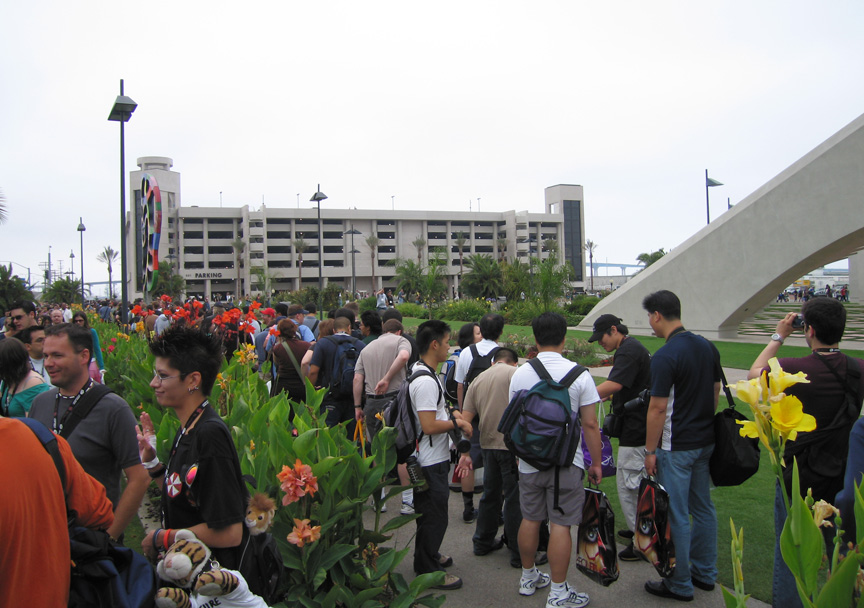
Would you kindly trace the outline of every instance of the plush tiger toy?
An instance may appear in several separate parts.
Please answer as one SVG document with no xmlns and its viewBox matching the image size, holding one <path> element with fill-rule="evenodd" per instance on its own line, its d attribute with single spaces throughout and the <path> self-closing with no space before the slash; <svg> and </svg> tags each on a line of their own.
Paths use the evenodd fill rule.
<svg viewBox="0 0 864 608">
<path fill-rule="evenodd" d="M 244 578 L 240 572 L 219 568 L 218 563 L 210 561 L 211 550 L 189 530 L 179 530 L 176 534 L 175 541 L 157 566 L 157 572 L 161 580 L 175 583 L 180 588 L 164 587 L 158 590 L 155 600 L 156 608 L 208 608 L 214 606 L 229 608 L 269 608 L 264 600 L 250 591 Z"/>
</svg>

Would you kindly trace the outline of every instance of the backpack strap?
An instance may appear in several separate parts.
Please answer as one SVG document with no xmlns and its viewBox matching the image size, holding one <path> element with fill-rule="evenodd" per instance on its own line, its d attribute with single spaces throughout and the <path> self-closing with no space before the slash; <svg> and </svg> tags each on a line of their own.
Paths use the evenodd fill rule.
<svg viewBox="0 0 864 608">
<path fill-rule="evenodd" d="M 29 428 L 34 433 L 50 456 L 51 456 L 60 477 L 61 483 L 63 489 L 64 499 L 67 497 L 66 486 L 66 470 L 65 463 L 60 452 L 58 443 L 55 436 L 47 427 L 35 420 L 30 418 L 19 418 L 19 420 Z"/>
<path fill-rule="evenodd" d="M 70 414 L 70 419 L 63 427 L 59 435 L 65 439 L 69 437 L 78 424 L 87 416 L 95 405 L 107 394 L 113 392 L 110 388 L 102 384 L 94 383 L 91 387 L 81 398 Z"/>
<path fill-rule="evenodd" d="M 421 376 L 428 376 L 434 379 L 439 389 L 439 394 L 438 401 L 440 402 L 443 397 L 443 390 L 440 382 L 434 372 L 424 364 L 422 368 L 416 370 L 406 379 L 406 383 L 410 384 L 412 381 Z M 418 443 L 422 438 L 424 434 L 421 427 L 419 431 L 414 427 L 414 434 Z M 407 398 L 410 404 L 410 389 L 407 394 Z M 414 420 L 413 413 L 410 418 L 413 426 Z M 430 434 L 430 447 L 432 444 L 432 437 Z"/>
<path fill-rule="evenodd" d="M 840 407 L 832 422 L 828 427 L 824 427 L 823 431 L 838 429 L 848 423 L 849 419 L 853 421 L 859 417 L 862 405 L 861 397 L 859 397 L 857 388 L 860 384 L 861 371 L 854 359 L 845 354 L 847 365 L 847 374 L 845 379 L 832 367 L 828 363 L 822 356 L 818 357 L 835 377 L 843 387 L 845 396 L 851 396 L 854 403 L 850 403 L 848 407 Z"/>
</svg>

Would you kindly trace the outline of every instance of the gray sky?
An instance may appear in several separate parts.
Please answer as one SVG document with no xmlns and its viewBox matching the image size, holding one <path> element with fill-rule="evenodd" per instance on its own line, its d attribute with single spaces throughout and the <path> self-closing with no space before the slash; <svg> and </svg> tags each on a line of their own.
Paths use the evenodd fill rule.
<svg viewBox="0 0 864 608">
<path fill-rule="evenodd" d="M 713 218 L 753 191 L 863 112 L 864 4 L 852 1 L 608 2 L 346 2 L 66 2 L 5 2 L 0 11 L 0 187 L 5 195 L 10 219 L 0 227 L 0 258 L 37 270 L 49 250 L 68 267 L 70 249 L 79 273 L 79 216 L 87 227 L 84 240 L 85 279 L 107 280 L 106 268 L 94 258 L 108 244 L 119 250 L 119 127 L 106 119 L 123 77 L 127 94 L 140 105 L 126 128 L 127 171 L 139 156 L 169 156 L 182 176 L 183 205 L 218 206 L 220 190 L 225 206 L 275 207 L 305 205 L 320 181 L 328 206 L 389 209 L 394 195 L 397 209 L 437 209 L 480 210 L 543 210 L 543 188 L 563 182 L 585 187 L 586 237 L 597 243 L 596 260 L 632 263 L 640 252 L 677 246 L 705 224 L 704 170 L 726 186 L 711 189 Z"/>
</svg>

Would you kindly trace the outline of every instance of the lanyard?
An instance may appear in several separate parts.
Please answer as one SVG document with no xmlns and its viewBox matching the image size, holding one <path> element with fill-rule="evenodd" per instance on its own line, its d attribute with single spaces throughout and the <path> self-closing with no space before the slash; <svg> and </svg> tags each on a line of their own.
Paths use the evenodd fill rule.
<svg viewBox="0 0 864 608">
<path fill-rule="evenodd" d="M 55 397 L 55 404 L 53 420 L 53 431 L 58 434 L 62 432 L 63 427 L 72 411 L 79 401 L 92 387 L 92 379 L 88 379 L 88 381 L 71 402 L 63 416 L 58 420 L 59 414 L 60 396 L 59 389 Z"/>
<path fill-rule="evenodd" d="M 204 400 L 194 411 L 187 421 L 185 425 L 178 435 L 171 450 L 168 461 L 166 465 L 166 475 L 171 467 L 171 462 L 176 453 L 180 442 L 184 436 L 188 433 L 190 428 L 196 423 L 204 412 L 205 408 L 209 405 L 209 400 Z"/>
</svg>

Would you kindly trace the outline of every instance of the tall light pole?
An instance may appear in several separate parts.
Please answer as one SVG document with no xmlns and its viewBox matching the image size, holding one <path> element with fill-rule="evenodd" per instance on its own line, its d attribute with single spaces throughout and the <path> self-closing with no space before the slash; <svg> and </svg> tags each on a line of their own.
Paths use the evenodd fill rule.
<svg viewBox="0 0 864 608">
<path fill-rule="evenodd" d="M 70 250 L 70 268 L 69 273 L 70 275 L 72 280 L 74 281 L 74 250 Z"/>
<path fill-rule="evenodd" d="M 309 201 L 316 202 L 317 208 L 318 251 L 318 289 L 319 293 L 318 298 L 318 313 L 322 315 L 323 307 L 323 255 L 322 234 L 321 211 L 320 203 L 328 198 L 325 194 L 320 191 L 320 183 L 317 190 Z"/>
<path fill-rule="evenodd" d="M 352 223 L 351 229 L 342 234 L 351 234 L 351 240 L 352 272 L 352 300 L 356 298 L 356 260 L 355 255 L 359 252 L 354 245 L 354 236 L 362 234 L 362 233 L 354 228 Z"/>
<path fill-rule="evenodd" d="M 710 212 L 709 189 L 711 187 L 721 186 L 725 184 L 708 177 L 708 171 L 706 168 L 705 172 L 706 188 L 706 211 L 707 223 L 710 224 Z"/>
<path fill-rule="evenodd" d="M 85 305 L 84 271 L 83 264 L 84 255 L 83 257 L 83 234 L 86 228 L 83 224 L 83 218 L 79 217 L 79 223 L 77 230 L 80 235 L 80 260 L 81 270 L 80 274 L 81 282 L 81 292 L 82 310 Z"/>
<path fill-rule="evenodd" d="M 127 314 L 128 306 L 127 261 L 126 232 L 125 175 L 125 134 L 124 127 L 137 107 L 137 103 L 130 98 L 124 95 L 124 80 L 120 79 L 120 94 L 116 99 L 107 120 L 120 123 L 120 195 L 121 207 L 120 212 L 121 280 L 121 323 L 125 324 L 128 320 Z"/>
</svg>

